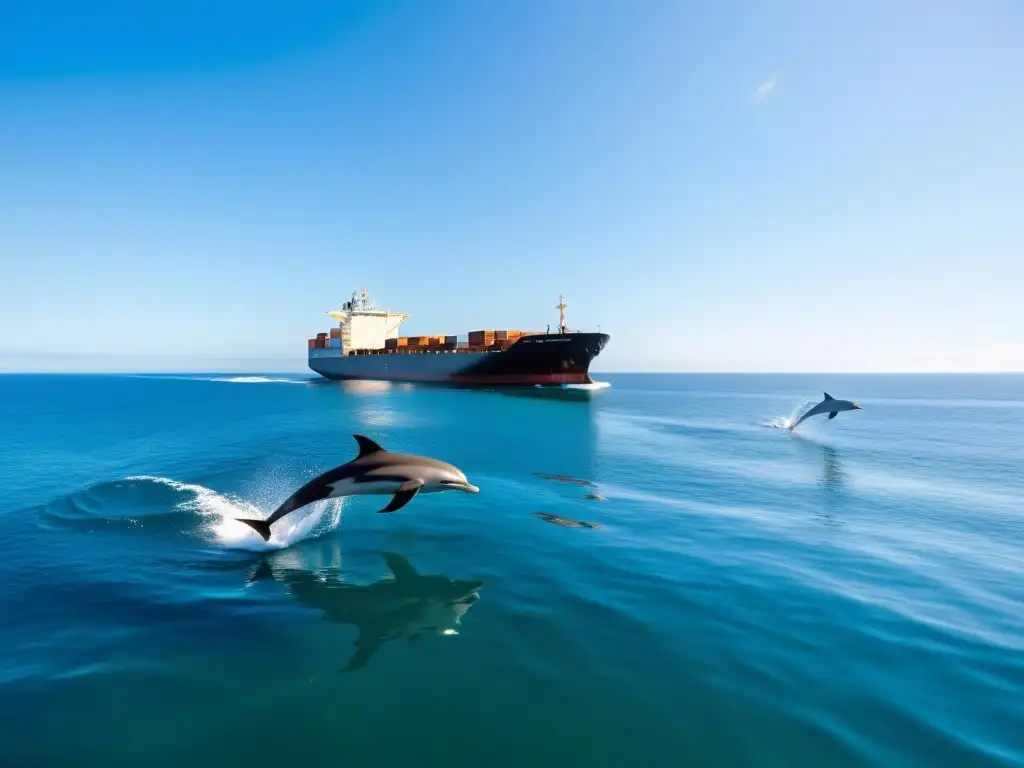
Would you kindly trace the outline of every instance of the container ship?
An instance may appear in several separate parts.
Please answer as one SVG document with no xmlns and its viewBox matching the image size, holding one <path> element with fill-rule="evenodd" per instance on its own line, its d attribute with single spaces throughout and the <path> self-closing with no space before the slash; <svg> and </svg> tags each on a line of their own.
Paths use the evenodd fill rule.
<svg viewBox="0 0 1024 768">
<path fill-rule="evenodd" d="M 534 332 L 515 330 L 479 330 L 469 332 L 464 338 L 456 335 L 399 336 L 399 327 L 410 316 L 406 313 L 377 310 L 364 287 L 339 309 L 327 312 L 339 325 L 308 340 L 308 365 L 316 373 L 330 380 L 366 380 L 431 383 L 485 387 L 560 387 L 603 386 L 589 376 L 589 365 L 610 340 L 608 333 L 571 331 L 566 327 L 564 298 L 559 296 L 559 323 L 557 329 Z"/>
</svg>

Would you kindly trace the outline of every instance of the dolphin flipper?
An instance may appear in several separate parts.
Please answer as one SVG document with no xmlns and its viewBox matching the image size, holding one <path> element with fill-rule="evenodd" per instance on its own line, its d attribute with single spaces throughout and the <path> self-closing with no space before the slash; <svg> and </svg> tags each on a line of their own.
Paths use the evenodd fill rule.
<svg viewBox="0 0 1024 768">
<path fill-rule="evenodd" d="M 836 417 L 838 413 L 837 411 L 831 411 L 828 417 L 829 421 L 830 420 Z"/>
<path fill-rule="evenodd" d="M 423 480 L 410 480 L 402 485 L 389 504 L 384 508 L 378 511 L 378 513 L 391 513 L 401 508 L 411 501 L 424 484 Z"/>
</svg>

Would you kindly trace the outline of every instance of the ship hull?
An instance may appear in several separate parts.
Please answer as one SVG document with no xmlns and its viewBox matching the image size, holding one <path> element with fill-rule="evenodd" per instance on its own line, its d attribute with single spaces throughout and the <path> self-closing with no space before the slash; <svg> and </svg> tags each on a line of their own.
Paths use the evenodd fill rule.
<svg viewBox="0 0 1024 768">
<path fill-rule="evenodd" d="M 573 333 L 569 334 L 540 334 L 523 337 L 504 351 L 463 353 L 451 350 L 405 353 L 389 350 L 378 353 L 342 355 L 331 349 L 310 349 L 308 367 L 323 377 L 333 380 L 374 380 L 404 382 L 437 383 L 461 386 L 556 386 L 591 383 L 589 368 L 592 361 L 608 343 L 609 335 L 600 333 Z"/>
</svg>

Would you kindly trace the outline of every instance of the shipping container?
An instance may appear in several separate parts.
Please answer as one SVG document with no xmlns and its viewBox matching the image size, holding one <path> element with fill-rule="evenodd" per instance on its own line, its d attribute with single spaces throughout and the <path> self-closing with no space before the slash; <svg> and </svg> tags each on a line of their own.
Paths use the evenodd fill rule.
<svg viewBox="0 0 1024 768">
<path fill-rule="evenodd" d="M 386 338 L 384 345 L 386 349 L 396 349 L 398 346 L 398 338 Z"/>
<path fill-rule="evenodd" d="M 331 328 L 330 333 L 330 338 L 342 338 L 342 330 L 339 326 L 334 328 Z"/>
<path fill-rule="evenodd" d="M 330 348 L 337 349 L 341 349 L 341 338 L 330 338 Z"/>
</svg>

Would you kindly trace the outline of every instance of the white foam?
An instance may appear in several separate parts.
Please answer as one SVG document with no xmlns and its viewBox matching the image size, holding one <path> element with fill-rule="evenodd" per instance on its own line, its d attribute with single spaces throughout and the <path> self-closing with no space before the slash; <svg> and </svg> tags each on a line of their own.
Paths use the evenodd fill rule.
<svg viewBox="0 0 1024 768">
<path fill-rule="evenodd" d="M 317 379 L 315 378 L 302 379 L 298 378 L 274 377 L 255 375 L 218 376 L 206 375 L 180 375 L 158 374 L 134 374 L 127 377 L 136 378 L 206 382 L 257 384 L 262 383 L 285 384 L 309 384 Z"/>
<path fill-rule="evenodd" d="M 232 377 L 213 377 L 200 379 L 205 381 L 229 383 L 271 383 L 294 384 L 305 384 L 309 382 L 305 380 L 266 377 L 264 376 L 236 376 Z"/>
<path fill-rule="evenodd" d="M 250 551 L 265 551 L 282 549 L 310 537 L 336 527 L 341 522 L 343 499 L 335 499 L 325 503 L 314 504 L 292 513 L 274 524 L 270 539 L 266 541 L 253 529 L 235 518 L 265 519 L 269 513 L 249 501 L 228 496 L 197 484 L 184 483 L 168 478 L 149 476 L 133 476 L 127 480 L 161 483 L 183 493 L 191 494 L 191 498 L 178 504 L 178 508 L 198 514 L 206 519 L 206 529 L 216 544 L 228 549 L 240 549 Z"/>
<path fill-rule="evenodd" d="M 579 391 L 595 391 L 603 389 L 610 388 L 611 384 L 609 382 L 593 381 L 589 383 L 571 384 L 566 384 L 562 385 L 563 389 Z"/>
<path fill-rule="evenodd" d="M 767 427 L 772 427 L 782 429 L 792 429 L 801 416 L 818 402 L 804 399 L 790 413 L 788 416 L 775 416 L 761 423 Z"/>
</svg>

